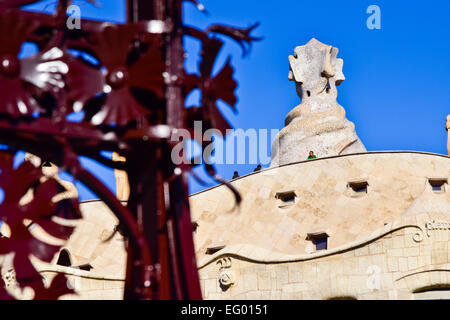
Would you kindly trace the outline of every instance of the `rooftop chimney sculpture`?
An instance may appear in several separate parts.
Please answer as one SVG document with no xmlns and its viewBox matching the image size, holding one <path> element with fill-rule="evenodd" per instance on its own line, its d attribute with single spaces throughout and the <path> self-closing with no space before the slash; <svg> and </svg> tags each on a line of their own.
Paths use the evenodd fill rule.
<svg viewBox="0 0 450 320">
<path fill-rule="evenodd" d="M 306 45 L 295 48 L 294 55 L 289 56 L 290 69 L 288 79 L 295 82 L 297 93 L 301 99 L 301 104 L 290 111 L 285 120 L 285 126 L 278 135 L 272 147 L 272 162 L 271 167 L 304 160 L 308 157 L 309 150 L 313 150 L 318 157 L 322 157 L 362 152 L 367 151 L 355 132 L 355 125 L 346 118 L 344 108 L 336 102 L 337 92 L 336 87 L 346 78 L 342 72 L 343 60 L 337 58 L 338 49 L 324 44 L 313 38 Z"/>
</svg>

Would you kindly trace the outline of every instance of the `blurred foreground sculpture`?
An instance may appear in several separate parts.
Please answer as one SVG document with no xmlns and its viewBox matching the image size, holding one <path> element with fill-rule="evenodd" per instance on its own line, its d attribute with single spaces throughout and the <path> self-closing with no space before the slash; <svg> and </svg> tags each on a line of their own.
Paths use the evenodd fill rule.
<svg viewBox="0 0 450 320">
<path fill-rule="evenodd" d="M 44 177 L 41 178 L 41 182 L 44 182 L 50 178 L 55 179 L 65 190 L 56 196 L 52 201 L 58 201 L 64 199 L 78 199 L 78 192 L 75 186 L 72 182 L 63 180 L 59 176 L 59 168 L 54 164 L 48 161 L 43 161 L 38 157 L 32 154 L 28 153 L 25 156 L 25 161 L 29 161 L 37 167 L 41 168 Z M 22 198 L 21 201 L 25 201 Z"/>
<path fill-rule="evenodd" d="M 72 0 L 58 0 L 53 14 L 21 10 L 22 6 L 41 2 L 37 0 L 0 0 L 0 144 L 7 146 L 0 151 L 0 188 L 5 194 L 0 206 L 0 219 L 3 223 L 2 229 L 10 230 L 10 236 L 0 238 L 0 254 L 13 258 L 5 271 L 0 259 L 0 273 L 10 272 L 12 266 L 18 286 L 31 292 L 32 299 L 56 299 L 76 291 L 67 285 L 67 276 L 62 271 L 47 284 L 30 259 L 35 258 L 50 264 L 80 224 L 75 221 L 81 218 L 77 195 L 72 184 L 59 179 L 58 170 L 65 171 L 95 194 L 117 218 L 118 222 L 113 231 L 109 226 L 101 237 L 103 241 L 110 241 L 119 231 L 126 246 L 126 271 L 123 299 L 202 299 L 192 236 L 192 227 L 188 201 L 187 176 L 193 167 L 183 163 L 178 165 L 171 157 L 172 149 L 179 141 L 173 138 L 182 129 L 194 133 L 194 121 L 202 121 L 204 130 L 214 128 L 223 131 L 231 127 L 216 106 L 220 98 L 235 112 L 237 83 L 233 78 L 234 71 L 229 58 L 216 75 L 212 71 L 224 42 L 215 35 L 224 35 L 237 42 L 247 54 L 255 38 L 251 34 L 257 23 L 245 29 L 216 24 L 202 30 L 183 24 L 183 0 L 126 0 L 126 24 L 80 19 L 81 30 L 67 27 L 67 12 Z M 116 195 L 78 160 L 81 155 L 116 170 L 120 192 Z M 186 35 L 200 41 L 201 49 L 198 71 L 190 74 L 185 70 L 183 40 Z M 47 239 L 40 239 L 28 228 L 35 224 L 59 241 L 51 245 Z M 186 108 L 185 99 L 193 89 L 199 89 L 201 98 L 198 106 Z M 25 43 L 33 43 L 39 51 L 23 59 L 19 55 Z M 15 299 L 23 297 L 12 294 L 0 280 L 0 299 Z M 19 150 L 29 153 L 26 160 L 18 166 L 15 162 Z M 211 164 L 205 168 L 216 181 L 222 181 Z M 238 192 L 226 182 L 239 203 Z M 80 122 L 69 119 L 72 114 L 78 114 Z M 105 151 L 114 154 L 113 159 L 103 155 Z M 196 1 L 191 1 L 200 10 L 205 9 Z M 86 258 L 93 258 L 97 255 L 86 254 Z"/>
<path fill-rule="evenodd" d="M 122 170 L 115 169 L 114 172 L 115 177 L 116 181 L 116 195 L 118 199 L 123 200 L 128 200 L 130 191 L 128 181 L 128 177 L 126 172 Z M 125 157 L 121 157 L 118 153 L 114 152 L 112 155 L 112 160 L 115 161 L 120 161 L 124 162 L 126 161 Z"/>
</svg>

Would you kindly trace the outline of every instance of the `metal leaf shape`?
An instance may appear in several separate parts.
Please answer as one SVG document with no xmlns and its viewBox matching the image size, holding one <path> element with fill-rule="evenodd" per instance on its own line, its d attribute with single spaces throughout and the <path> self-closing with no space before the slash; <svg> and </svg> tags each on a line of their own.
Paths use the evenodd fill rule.
<svg viewBox="0 0 450 320">
<path fill-rule="evenodd" d="M 183 95 L 185 99 L 189 94 L 191 92 L 195 89 L 200 87 L 200 85 L 201 81 L 199 76 L 195 74 L 186 74 L 186 72 L 183 78 Z"/>
<path fill-rule="evenodd" d="M 217 100 L 221 100 L 227 103 L 234 111 L 236 110 L 235 106 L 237 99 L 234 92 L 237 86 L 237 82 L 232 77 L 233 73 L 233 69 L 230 64 L 230 59 L 228 59 L 226 63 L 216 76 L 212 78 L 208 77 L 201 79 L 202 83 L 201 85 L 202 97 L 202 117 L 203 121 L 208 121 L 212 128 L 218 129 L 225 136 L 226 130 L 231 129 L 231 127 L 226 119 L 222 115 L 217 106 Z"/>
<path fill-rule="evenodd" d="M 57 274 L 53 279 L 49 287 L 45 288 L 42 282 L 37 282 L 30 286 L 34 289 L 35 293 L 33 300 L 56 300 L 63 295 L 68 294 L 74 294 L 75 292 L 73 289 L 68 287 L 68 278 L 63 274 Z"/>
<path fill-rule="evenodd" d="M 0 187 L 6 190 L 3 203 L 13 203 L 18 202 L 32 185 L 42 177 L 42 173 L 39 168 L 36 168 L 32 163 L 27 161 L 22 163 L 16 170 L 13 166 L 14 162 L 14 153 L 11 153 L 2 151 L 0 154 L 0 170 L 1 168 L 0 177 Z"/>
<path fill-rule="evenodd" d="M 0 15 L 0 89 L 2 93 L 2 98 L 0 102 L 0 113 L 5 114 L 14 118 L 25 115 L 30 115 L 35 111 L 41 111 L 36 101 L 29 92 L 26 85 L 21 78 L 21 63 L 17 56 L 19 54 L 22 44 L 35 28 L 37 23 L 23 19 L 19 19 L 16 14 L 10 11 L 6 11 Z"/>
<path fill-rule="evenodd" d="M 70 55 L 65 55 L 64 60 L 68 65 L 70 71 L 66 78 L 66 87 L 67 97 L 70 104 L 73 105 L 73 111 L 77 112 L 82 110 L 87 101 L 103 91 L 104 81 L 102 72 L 98 69 L 90 66 L 84 62 L 80 58 L 76 58 Z"/>
<path fill-rule="evenodd" d="M 30 94 L 22 80 L 18 78 L 14 79 L 10 79 L 0 76 L 0 87 L 1 92 L 4 92 L 0 101 L 0 114 L 4 114 L 11 117 L 16 118 L 22 116 L 28 116 L 32 115 L 36 111 L 43 111 L 33 96 Z"/>
<path fill-rule="evenodd" d="M 165 66 L 163 62 L 162 51 L 160 44 L 157 41 L 153 41 L 147 51 L 140 57 L 136 63 L 132 64 L 129 68 L 129 73 L 130 79 L 129 81 L 130 87 L 135 87 L 148 90 L 154 93 L 161 100 L 164 96 L 164 80 L 162 76 Z"/>
<path fill-rule="evenodd" d="M 221 133 L 225 135 L 226 131 L 231 128 L 228 122 L 222 115 L 217 106 L 217 100 L 221 100 L 226 103 L 235 111 L 235 106 L 237 99 L 234 92 L 237 86 L 237 82 L 233 78 L 233 69 L 230 64 L 230 59 L 227 60 L 223 68 L 213 78 L 211 75 L 217 56 L 223 44 L 221 40 L 214 38 L 207 38 L 202 40 L 202 50 L 201 55 L 202 59 L 199 66 L 200 72 L 200 77 L 191 74 L 185 76 L 184 83 L 185 94 L 189 93 L 195 87 L 200 88 L 202 95 L 201 102 L 202 108 L 195 107 L 187 109 L 186 113 L 188 126 L 193 126 L 194 120 L 200 120 L 204 121 L 212 128 L 218 129 Z"/>
<path fill-rule="evenodd" d="M 237 101 L 237 98 L 234 92 L 237 87 L 237 83 L 232 77 L 234 71 L 230 64 L 230 59 L 228 59 L 226 63 L 219 73 L 209 82 L 205 93 L 209 99 L 222 100 L 235 110 L 235 105 Z"/>
<path fill-rule="evenodd" d="M 202 129 L 205 130 L 211 129 L 213 128 L 219 130 L 224 137 L 226 135 L 226 131 L 232 128 L 228 122 L 223 116 L 214 103 L 212 106 L 208 107 L 209 106 L 197 107 L 193 107 L 186 109 L 186 115 L 187 119 L 186 122 L 189 130 L 194 130 L 194 121 L 203 121 Z M 200 144 L 204 141 L 198 141 Z M 193 135 L 194 137 L 197 135 Z"/>
<path fill-rule="evenodd" d="M 131 89 L 136 88 L 143 89 L 153 93 L 156 99 L 162 99 L 164 96 L 164 81 L 163 77 L 164 63 L 162 56 L 162 49 L 158 39 L 147 40 L 148 49 L 139 55 L 136 61 L 129 62 L 130 54 L 133 49 L 134 32 L 132 27 L 117 27 L 107 26 L 102 32 L 93 37 L 94 43 L 93 50 L 99 58 L 101 62 L 106 68 L 103 72 L 102 85 L 102 91 L 106 97 L 104 101 L 97 100 L 103 104 L 99 107 L 97 103 L 91 104 L 99 109 L 94 111 L 95 114 L 91 117 L 91 122 L 95 125 L 113 125 L 123 126 L 135 120 L 143 118 L 150 113 L 150 110 L 141 105 L 134 96 Z M 86 105 L 90 104 L 86 101 Z"/>
<path fill-rule="evenodd" d="M 62 60 L 64 53 L 61 49 L 54 47 L 44 52 L 40 52 L 30 57 L 21 60 L 21 75 L 22 80 L 26 81 L 43 90 L 49 92 L 57 92 L 65 87 L 64 77 L 68 73 L 69 69 L 68 65 Z"/>
<path fill-rule="evenodd" d="M 0 56 L 6 55 L 17 56 L 20 52 L 22 44 L 38 25 L 37 21 L 31 21 L 25 18 L 21 17 L 19 18 L 15 12 L 7 10 L 0 14 Z"/>
<path fill-rule="evenodd" d="M 200 75 L 205 78 L 211 76 L 212 70 L 216 59 L 219 52 L 223 45 L 222 41 L 216 38 L 208 38 L 207 40 L 202 42 L 201 61 L 199 67 Z"/>
<path fill-rule="evenodd" d="M 226 135 L 226 131 L 231 128 L 230 124 L 229 123 L 224 117 L 217 107 L 215 103 L 206 108 L 208 109 L 207 113 L 207 117 L 211 124 L 211 127 L 216 129 L 220 131 L 224 137 Z"/>
<path fill-rule="evenodd" d="M 93 49 L 96 54 L 104 66 L 109 70 L 116 68 L 125 67 L 128 55 L 132 47 L 132 41 L 134 37 L 134 31 L 131 27 L 125 26 L 121 27 L 117 26 L 107 26 L 99 33 L 95 33 L 92 35 L 94 46 L 93 44 Z"/>
<path fill-rule="evenodd" d="M 29 259 L 30 254 L 45 262 L 50 262 L 56 253 L 60 250 L 60 246 L 51 245 L 34 237 L 29 228 L 25 225 L 25 221 L 30 221 L 42 227 L 47 233 L 62 239 L 67 239 L 73 231 L 72 227 L 57 226 L 56 222 L 50 219 L 61 211 L 57 210 L 58 204 L 51 201 L 55 196 L 65 190 L 56 180 L 45 177 L 46 181 L 42 182 L 43 176 L 41 170 L 27 161 L 23 162 L 16 170 L 13 166 L 14 153 L 0 152 L 0 186 L 4 191 L 5 196 L 0 206 L 0 219 L 9 225 L 11 232 L 11 236 L 0 239 L 0 254 L 14 253 L 13 264 L 19 286 L 24 287 L 41 281 L 41 277 L 34 267 Z M 34 194 L 27 204 L 21 204 L 20 200 L 34 187 Z M 77 218 L 79 217 L 79 212 L 75 211 L 71 216 Z"/>
<path fill-rule="evenodd" d="M 149 110 L 143 108 L 134 98 L 127 87 L 118 89 L 112 90 L 107 96 L 106 101 L 101 108 L 100 111 L 93 116 L 91 121 L 94 125 L 109 124 L 115 124 L 121 126 L 128 124 L 131 121 L 144 116 L 149 113 Z"/>
<path fill-rule="evenodd" d="M 243 51 L 243 56 L 246 56 L 250 50 L 252 41 L 257 41 L 263 39 L 260 37 L 255 37 L 250 35 L 251 31 L 253 31 L 260 23 L 256 23 L 248 28 L 239 28 L 223 25 L 213 25 L 209 27 L 206 32 L 209 33 L 217 33 L 225 35 L 231 38 L 237 42 L 241 47 Z"/>
</svg>

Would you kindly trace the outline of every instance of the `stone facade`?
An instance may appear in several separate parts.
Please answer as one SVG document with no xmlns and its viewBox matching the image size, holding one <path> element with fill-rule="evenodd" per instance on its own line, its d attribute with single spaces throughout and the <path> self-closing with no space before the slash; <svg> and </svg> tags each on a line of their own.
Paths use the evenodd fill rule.
<svg viewBox="0 0 450 320">
<path fill-rule="evenodd" d="M 83 218 L 78 221 L 65 221 L 65 224 L 74 226 L 75 230 L 65 245 L 49 264 L 36 259 L 31 260 L 42 275 L 47 285 L 59 273 L 65 274 L 68 278 L 68 284 L 76 291 L 77 295 L 64 295 L 60 299 L 109 300 L 123 299 L 123 291 L 125 283 L 125 273 L 126 259 L 125 240 L 119 232 L 113 233 L 118 223 L 117 219 L 103 202 L 97 200 L 81 202 L 80 207 Z M 17 287 L 14 281 L 11 256 L 0 257 L 2 268 L 3 277 L 6 281 L 9 289 L 17 298 L 28 299 L 32 297 L 33 293 L 31 289 L 22 291 Z M 34 236 L 47 242 L 54 243 L 54 239 L 38 228 L 34 228 L 32 232 Z M 70 259 L 70 266 L 57 265 L 58 258 L 62 251 L 66 251 Z"/>
<path fill-rule="evenodd" d="M 190 199 L 192 218 L 198 225 L 194 234 L 194 238 L 199 259 L 205 257 L 207 248 L 215 243 L 236 244 L 249 244 L 269 250 L 289 254 L 310 252 L 311 241 L 307 240 L 307 234 L 323 230 L 329 235 L 327 248 L 334 248 L 366 236 L 378 228 L 401 217 L 415 199 L 430 187 L 428 179 L 435 177 L 446 178 L 450 176 L 450 162 L 447 156 L 413 152 L 373 152 L 368 153 L 316 159 L 268 169 L 238 178 L 231 182 L 240 193 L 243 199 L 240 207 L 233 210 L 233 196 L 225 186 L 219 186 L 192 195 Z M 289 191 L 295 193 L 294 201 L 286 203 L 276 198 L 277 194 Z M 367 181 L 367 192 L 355 192 L 351 187 L 352 182 Z"/>
<path fill-rule="evenodd" d="M 429 214 L 402 217 L 376 230 L 369 236 L 337 248 L 313 254 L 282 254 L 249 245 L 234 245 L 202 260 L 199 265 L 202 290 L 206 299 L 414 299 L 429 298 L 426 293 L 432 292 L 431 298 L 450 298 L 446 289 L 450 288 L 450 254 L 448 250 L 450 230 L 450 215 Z M 228 272 L 234 276 L 234 283 L 227 287 L 220 285 L 220 261 L 230 258 Z M 434 229 L 430 226 L 438 221 L 447 224 Z"/>
<path fill-rule="evenodd" d="M 68 250 L 72 259 L 72 267 L 67 267 L 56 265 L 57 255 L 50 265 L 41 265 L 39 269 L 45 278 L 50 279 L 59 272 L 63 272 L 68 276 L 70 283 L 78 295 L 64 295 L 64 299 L 102 300 L 123 299 L 123 291 L 125 283 L 126 254 L 124 237 L 118 232 L 112 235 L 118 223 L 117 219 L 104 203 L 97 200 L 81 202 L 80 207 L 83 217 L 77 224 L 74 233 L 62 250 Z M 86 265 L 87 263 L 93 268 L 88 271 L 79 269 L 79 265 Z"/>
<path fill-rule="evenodd" d="M 48 285 L 59 272 L 67 275 L 69 285 L 78 293 L 74 295 L 64 295 L 61 299 L 122 299 L 125 280 L 126 252 L 125 247 L 125 240 L 121 234 L 115 231 L 118 224 L 118 220 L 103 202 L 97 200 L 80 202 L 80 208 L 83 218 L 79 220 L 67 220 L 59 218 L 54 219 L 63 225 L 75 227 L 74 232 L 61 250 L 50 263 L 45 263 L 32 257 L 32 262 L 41 274 Z M 57 180 L 66 190 L 55 196 L 52 200 L 56 202 L 66 198 L 78 198 L 78 193 L 74 185 L 68 181 L 61 180 L 58 175 L 58 167 L 48 162 L 42 163 L 41 159 L 27 152 L 25 159 L 32 162 L 36 166 L 41 166 L 44 175 L 42 182 L 49 177 Z M 0 256 L 0 264 L 2 268 L 2 276 L 10 292 L 19 299 L 30 299 L 34 294 L 32 289 L 20 290 L 15 281 L 12 259 L 12 255 Z M 60 245 L 65 242 L 51 236 L 38 226 L 32 226 L 30 230 L 34 237 L 50 244 Z M 22 205 L 32 200 L 33 193 L 31 189 L 20 201 Z M 58 265 L 58 259 L 64 251 L 69 261 L 65 262 L 69 265 Z M 2 224 L 0 232 L 5 236 L 9 236 L 11 231 L 6 224 Z"/>
<path fill-rule="evenodd" d="M 450 230 L 450 191 L 446 182 L 450 174 L 450 158 L 440 155 L 412 152 L 376 152 L 326 158 L 296 163 L 247 175 L 231 182 L 243 196 L 242 205 L 231 212 L 232 194 L 222 185 L 193 195 L 190 200 L 193 219 L 197 225 L 194 235 L 204 299 L 412 299 L 449 297 L 446 290 L 450 288 L 450 253 L 448 249 Z M 321 230 L 329 236 L 327 250 L 316 250 L 308 235 Z M 366 187 L 363 192 L 351 190 L 352 181 Z M 281 203 L 277 195 L 291 194 L 287 203 Z M 208 248 L 214 248 L 218 242 L 223 249 L 208 255 Z"/>
<path fill-rule="evenodd" d="M 243 197 L 242 205 L 232 211 L 233 196 L 223 185 L 190 196 L 192 219 L 197 225 L 194 237 L 202 291 L 205 299 L 405 299 L 446 298 L 450 285 L 450 254 L 449 247 L 450 225 L 450 191 L 446 180 L 450 175 L 450 158 L 440 155 L 415 152 L 374 152 L 316 159 L 255 172 L 231 181 Z M 78 226 L 64 248 L 70 254 L 71 266 L 57 265 L 58 256 L 49 264 L 32 260 L 47 281 L 60 272 L 68 275 L 70 284 L 76 289 L 78 295 L 65 295 L 61 299 L 121 299 L 123 295 L 126 259 L 124 238 L 118 232 L 108 241 L 117 224 L 117 219 L 101 201 L 87 201 L 81 203 L 83 219 L 73 223 Z M 28 299 L 34 293 L 15 289 L 13 269 L 7 267 L 11 257 L 3 257 L 3 277 L 9 288 L 19 298 Z M 308 235 L 320 233 L 328 234 L 327 250 L 316 250 Z M 364 192 L 352 190 L 351 186 L 353 182 L 365 186 Z M 79 267 L 87 264 L 93 267 L 88 271 Z M 36 237 L 46 237 L 36 229 Z M 285 194 L 289 195 L 287 203 L 282 201 Z"/>
</svg>

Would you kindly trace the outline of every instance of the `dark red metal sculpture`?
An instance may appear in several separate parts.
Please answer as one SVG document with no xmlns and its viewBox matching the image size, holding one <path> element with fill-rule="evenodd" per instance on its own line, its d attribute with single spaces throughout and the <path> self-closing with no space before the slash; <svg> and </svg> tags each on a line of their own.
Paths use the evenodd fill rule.
<svg viewBox="0 0 450 320">
<path fill-rule="evenodd" d="M 9 147 L 0 153 L 0 186 L 6 194 L 0 205 L 0 218 L 12 231 L 10 238 L 0 237 L 0 254 L 14 252 L 14 266 L 19 286 L 34 288 L 36 299 L 54 299 L 72 291 L 66 287 L 65 275 L 55 277 L 49 288 L 45 288 L 41 277 L 29 260 L 29 254 L 48 262 L 60 248 L 35 239 L 23 223 L 24 219 L 38 225 L 55 237 L 67 240 L 74 230 L 51 221 L 53 215 L 75 220 L 81 218 L 77 201 L 68 200 L 52 203 L 51 198 L 62 190 L 62 186 L 52 179 L 41 182 L 41 170 L 26 161 L 15 170 L 12 159 L 18 150 L 25 150 L 54 163 L 90 188 L 116 215 L 129 241 L 124 299 L 202 299 L 195 258 L 187 190 L 187 174 L 190 168 L 185 165 L 176 166 L 171 160 L 171 152 L 174 142 L 169 140 L 173 131 L 181 128 L 193 130 L 193 121 L 204 121 L 204 127 L 224 131 L 230 126 L 215 105 L 220 98 L 234 110 L 237 99 L 234 92 L 237 86 L 229 60 L 216 75 L 212 74 L 214 63 L 223 43 L 214 34 L 226 35 L 238 41 L 245 55 L 251 42 L 258 39 L 249 35 L 256 25 L 244 30 L 216 24 L 204 31 L 183 25 L 182 17 L 182 0 L 127 0 L 127 24 L 108 23 L 82 19 L 80 30 L 66 28 L 68 0 L 59 0 L 54 15 L 20 10 L 21 6 L 40 1 L 0 0 L 0 143 Z M 126 207 L 91 173 L 80 165 L 78 158 L 82 154 L 115 169 L 125 170 L 129 176 L 130 196 Z M 198 74 L 186 74 L 184 67 L 184 52 L 182 40 L 185 34 L 196 38 L 203 44 Z M 195 87 L 201 90 L 201 106 L 185 109 L 185 97 Z M 40 52 L 28 58 L 19 59 L 19 53 L 25 41 L 36 43 Z M 102 150 L 113 151 L 125 157 L 127 162 L 115 162 L 100 155 Z M 20 206 L 19 201 L 28 190 L 33 190 L 33 202 Z M 66 118 L 72 112 L 84 112 L 83 122 L 73 122 Z M 0 282 L 0 299 L 11 298 Z M 89 54 L 97 63 L 85 59 L 73 52 Z M 220 182 L 212 166 L 208 164 L 207 171 Z M 204 7 L 196 1 L 191 0 L 200 10 Z"/>
</svg>

